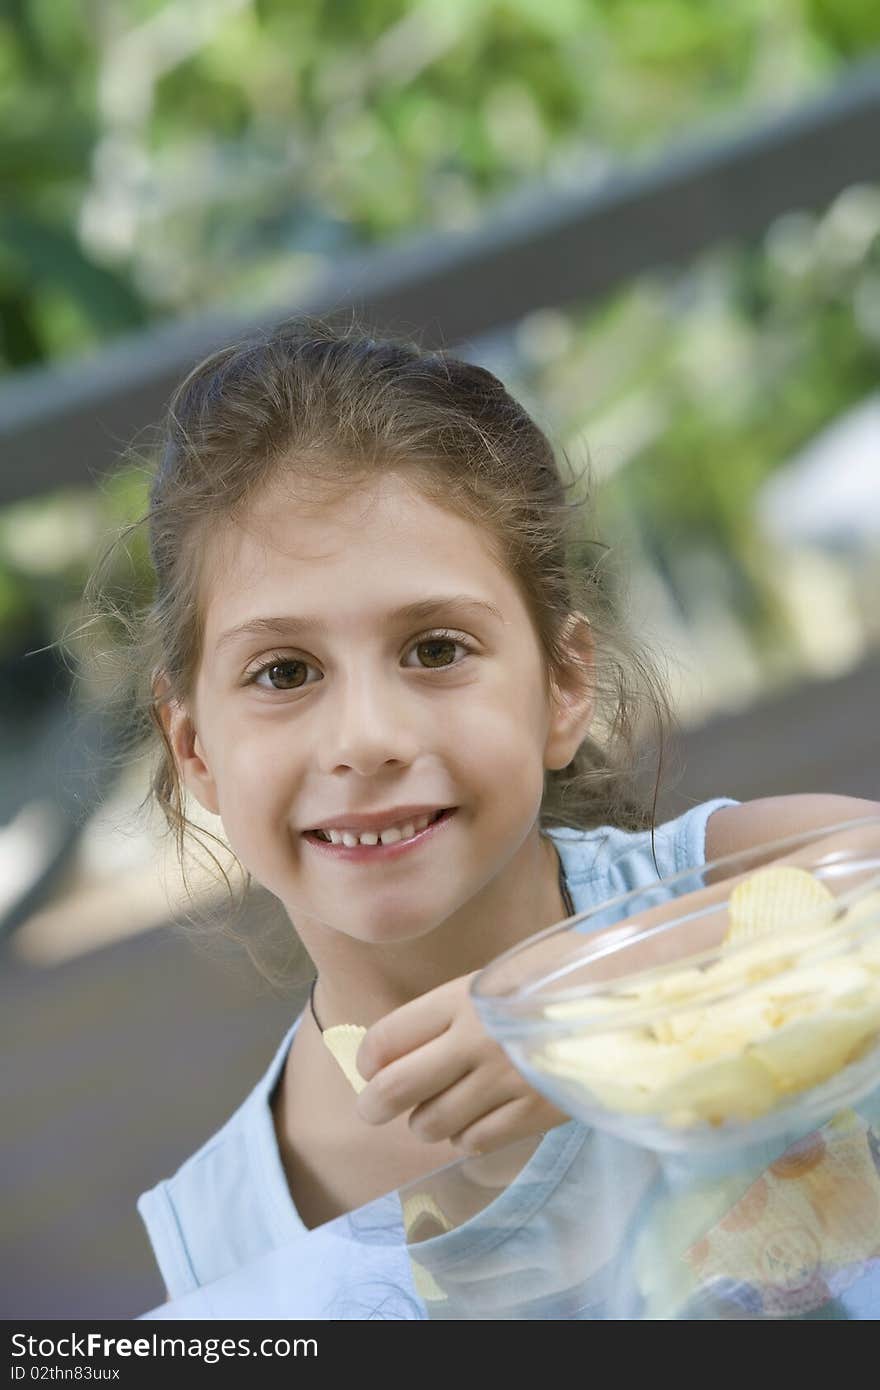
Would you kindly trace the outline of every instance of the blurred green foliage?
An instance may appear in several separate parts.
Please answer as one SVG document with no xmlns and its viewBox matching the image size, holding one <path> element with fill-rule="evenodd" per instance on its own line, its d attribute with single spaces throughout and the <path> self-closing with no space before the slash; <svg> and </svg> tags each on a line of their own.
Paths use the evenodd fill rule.
<svg viewBox="0 0 880 1390">
<path fill-rule="evenodd" d="M 792 212 L 775 221 L 758 247 L 718 246 L 684 270 L 647 273 L 596 311 L 558 315 L 554 350 L 541 352 L 541 315 L 537 316 L 539 350 L 529 365 L 529 321 L 521 329 L 527 363 L 519 375 L 522 388 L 547 407 L 551 430 L 571 443 L 576 465 L 589 455 L 601 485 L 601 530 L 628 543 L 635 537 L 668 584 L 685 617 L 695 601 L 692 557 L 710 550 L 726 581 L 720 600 L 742 620 L 761 650 L 770 677 L 789 675 L 797 662 L 797 639 L 776 599 L 779 563 L 756 528 L 754 506 L 758 491 L 771 472 L 805 446 L 825 425 L 876 390 L 880 372 L 880 185 L 846 189 L 823 214 Z M 637 441 L 627 449 L 629 421 L 639 422 Z"/>
<path fill-rule="evenodd" d="M 77 213 L 89 175 L 91 155 L 100 136 L 95 97 L 96 57 L 75 6 L 10 0 L 0 24 L 0 166 L 3 170 L 4 187 L 0 216 L 0 339 L 4 364 L 12 368 L 41 360 L 55 353 L 76 348 L 147 320 L 150 311 L 125 268 L 105 266 L 82 244 L 77 227 Z"/>
<path fill-rule="evenodd" d="M 792 101 L 833 75 L 840 63 L 880 43 L 878 11 L 854 0 L 507 0 L 369 0 L 353 5 L 314 0 L 232 0 L 79 5 L 78 0 L 8 0 L 0 24 L 0 158 L 6 182 L 0 217 L 0 366 L 11 368 L 74 352 L 151 319 L 254 293 L 314 269 L 314 258 L 424 227 L 460 227 L 484 216 L 488 202 L 530 176 L 600 172 L 610 160 L 645 151 L 680 131 L 741 119 L 753 109 Z"/>
</svg>

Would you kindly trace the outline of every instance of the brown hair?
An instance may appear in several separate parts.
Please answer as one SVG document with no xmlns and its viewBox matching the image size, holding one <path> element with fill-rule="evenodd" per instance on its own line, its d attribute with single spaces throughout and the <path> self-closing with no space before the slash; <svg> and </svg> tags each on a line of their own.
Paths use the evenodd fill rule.
<svg viewBox="0 0 880 1390">
<path fill-rule="evenodd" d="M 653 827 L 659 772 L 652 793 L 640 792 L 637 751 L 647 712 L 653 715 L 662 744 L 669 706 L 650 659 L 623 630 L 605 575 L 606 548 L 589 538 L 592 492 L 586 474 L 565 483 L 546 435 L 492 373 L 439 351 L 426 351 L 414 342 L 370 332 L 352 321 L 338 328 L 321 319 L 298 317 L 211 354 L 191 371 L 174 392 L 162 430 L 159 463 L 152 472 L 148 512 L 119 535 L 86 590 L 93 623 L 110 618 L 124 623 L 123 664 L 134 686 L 137 743 L 146 735 L 158 740 L 158 757 L 148 798 L 160 805 L 185 871 L 187 835 L 213 837 L 187 822 L 183 790 L 157 708 L 160 697 L 190 702 L 203 639 L 203 539 L 246 511 L 250 502 L 281 469 L 290 473 L 304 498 L 309 482 L 317 482 L 320 496 L 348 492 L 393 471 L 428 498 L 476 524 L 519 588 L 543 652 L 548 685 L 571 668 L 572 654 L 565 641 L 573 612 L 587 616 L 596 648 L 591 678 L 596 700 L 595 724 L 566 769 L 546 771 L 539 825 L 587 829 L 606 824 L 631 829 Z M 118 547 L 146 524 L 156 592 L 139 611 L 126 615 L 102 589 L 102 575 Z M 167 677 L 167 694 L 156 696 L 157 674 Z M 568 497 L 586 478 L 586 491 L 580 499 Z M 132 690 L 124 689 L 130 725 Z"/>
</svg>

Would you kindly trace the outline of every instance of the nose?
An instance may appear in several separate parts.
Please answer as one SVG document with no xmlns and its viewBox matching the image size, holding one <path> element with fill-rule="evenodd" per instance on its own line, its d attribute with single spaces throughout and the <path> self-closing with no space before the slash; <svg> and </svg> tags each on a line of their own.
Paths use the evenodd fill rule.
<svg viewBox="0 0 880 1390">
<path fill-rule="evenodd" d="M 323 724 L 318 739 L 318 759 L 322 771 L 329 773 L 343 767 L 368 776 L 387 763 L 409 764 L 415 759 L 421 746 L 418 728 L 418 700 L 416 695 L 405 691 L 400 680 L 381 675 L 372 667 L 364 671 L 336 678 L 336 688 L 325 703 Z"/>
</svg>

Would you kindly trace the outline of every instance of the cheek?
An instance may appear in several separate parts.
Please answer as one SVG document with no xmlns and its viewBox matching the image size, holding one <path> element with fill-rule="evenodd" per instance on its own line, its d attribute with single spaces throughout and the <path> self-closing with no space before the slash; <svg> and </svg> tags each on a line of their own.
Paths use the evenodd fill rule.
<svg viewBox="0 0 880 1390">
<path fill-rule="evenodd" d="M 464 722 L 463 727 L 468 753 L 475 769 L 484 768 L 487 775 L 496 776 L 500 767 L 516 768 L 521 775 L 534 765 L 541 769 L 543 748 L 546 737 L 546 716 L 531 691 L 508 686 L 493 691 L 490 698 L 482 702 Z"/>
<path fill-rule="evenodd" d="M 471 791 L 473 808 L 478 814 L 479 827 L 499 846 L 518 840 L 529 830 L 539 812 L 544 790 L 544 776 L 542 730 L 536 725 L 534 711 L 522 699 L 517 702 L 497 700 L 465 729 L 459 726 L 462 739 L 450 748 L 450 771 L 453 785 L 459 788 L 464 799 Z"/>
<path fill-rule="evenodd" d="M 227 838 L 241 861 L 253 871 L 272 849 L 272 842 L 285 832 L 291 818 L 293 794 L 291 778 L 277 757 L 277 750 L 255 741 L 229 737 L 225 747 L 217 783 L 220 815 Z"/>
</svg>

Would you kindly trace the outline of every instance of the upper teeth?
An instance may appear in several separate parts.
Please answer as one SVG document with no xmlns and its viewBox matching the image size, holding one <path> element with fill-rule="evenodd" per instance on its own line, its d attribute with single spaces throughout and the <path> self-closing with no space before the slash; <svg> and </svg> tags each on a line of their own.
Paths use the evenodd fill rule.
<svg viewBox="0 0 880 1390">
<path fill-rule="evenodd" d="M 380 840 L 383 845 L 395 843 L 401 840 L 411 838 L 426 827 L 436 813 L 428 813 L 407 822 L 378 831 L 367 831 L 359 833 L 343 829 L 329 829 L 320 831 L 335 844 L 343 844 L 348 847 L 353 847 L 359 844 L 375 846 Z"/>
</svg>

